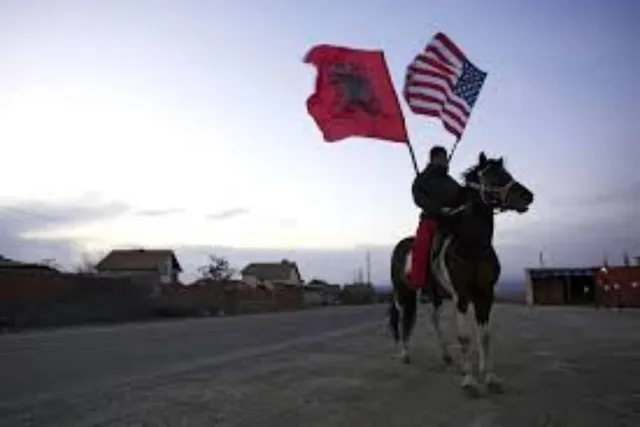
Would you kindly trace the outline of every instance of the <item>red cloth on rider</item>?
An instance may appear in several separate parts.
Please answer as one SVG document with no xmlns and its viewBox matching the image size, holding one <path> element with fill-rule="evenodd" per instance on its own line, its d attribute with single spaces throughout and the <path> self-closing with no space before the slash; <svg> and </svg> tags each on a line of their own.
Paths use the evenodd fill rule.
<svg viewBox="0 0 640 427">
<path fill-rule="evenodd" d="M 410 281 L 415 290 L 424 287 L 428 284 L 430 276 L 430 256 L 432 244 L 437 228 L 437 221 L 431 218 L 422 218 L 419 223 L 413 244 L 412 251 L 410 277 Z"/>
</svg>

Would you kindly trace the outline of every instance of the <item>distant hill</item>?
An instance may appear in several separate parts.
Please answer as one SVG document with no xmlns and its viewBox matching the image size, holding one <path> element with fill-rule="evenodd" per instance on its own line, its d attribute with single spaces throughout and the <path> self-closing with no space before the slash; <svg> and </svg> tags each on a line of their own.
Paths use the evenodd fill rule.
<svg viewBox="0 0 640 427">
<path fill-rule="evenodd" d="M 517 290 L 524 291 L 524 283 L 523 279 L 512 279 L 506 278 L 499 281 L 498 286 L 498 291 L 512 291 Z"/>
</svg>

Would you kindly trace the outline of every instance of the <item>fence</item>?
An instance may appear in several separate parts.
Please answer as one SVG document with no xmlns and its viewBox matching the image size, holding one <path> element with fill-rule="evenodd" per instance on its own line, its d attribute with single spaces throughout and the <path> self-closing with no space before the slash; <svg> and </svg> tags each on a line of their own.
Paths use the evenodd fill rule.
<svg viewBox="0 0 640 427">
<path fill-rule="evenodd" d="M 191 286 L 174 285 L 164 286 L 160 295 L 153 294 L 157 284 L 136 279 L 118 278 L 101 278 L 91 275 L 68 274 L 52 272 L 18 271 L 0 271 L 0 328 L 19 329 L 34 327 L 50 327 L 95 322 L 120 322 L 155 317 L 180 316 L 229 315 L 294 310 L 301 309 L 304 305 L 303 288 L 276 283 L 272 289 L 251 287 L 241 282 L 216 283 L 212 282 L 201 282 Z"/>
<path fill-rule="evenodd" d="M 276 284 L 272 290 L 262 287 L 251 287 L 241 282 L 229 282 L 225 283 L 209 282 L 200 282 L 200 283 L 188 286 L 166 288 L 164 294 L 154 303 L 158 314 L 172 316 L 189 315 L 244 314 L 276 311 L 295 310 L 302 308 L 302 290 L 298 287 Z"/>
<path fill-rule="evenodd" d="M 114 322 L 146 318 L 152 315 L 151 293 L 152 287 L 147 284 L 123 279 L 108 279 L 73 274 L 24 272 L 18 271 L 0 272 L 0 322 L 6 327 L 19 329 L 29 327 L 60 326 L 90 322 Z"/>
</svg>

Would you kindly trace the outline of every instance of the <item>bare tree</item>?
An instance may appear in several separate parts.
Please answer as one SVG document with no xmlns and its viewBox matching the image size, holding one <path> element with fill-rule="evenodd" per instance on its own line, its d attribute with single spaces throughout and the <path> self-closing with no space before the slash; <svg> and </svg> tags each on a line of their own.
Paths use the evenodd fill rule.
<svg viewBox="0 0 640 427">
<path fill-rule="evenodd" d="M 38 264 L 57 270 L 62 270 L 62 268 L 61 264 L 57 262 L 58 261 L 54 258 L 46 258 L 39 261 Z"/>
<path fill-rule="evenodd" d="M 236 271 L 224 257 L 217 256 L 212 254 L 208 256 L 208 263 L 198 268 L 198 272 L 201 278 L 213 281 L 220 282 L 228 281 L 235 275 Z"/>
<path fill-rule="evenodd" d="M 96 264 L 87 253 L 82 253 L 80 262 L 74 267 L 74 272 L 78 274 L 96 274 L 96 267 L 95 269 Z"/>
</svg>

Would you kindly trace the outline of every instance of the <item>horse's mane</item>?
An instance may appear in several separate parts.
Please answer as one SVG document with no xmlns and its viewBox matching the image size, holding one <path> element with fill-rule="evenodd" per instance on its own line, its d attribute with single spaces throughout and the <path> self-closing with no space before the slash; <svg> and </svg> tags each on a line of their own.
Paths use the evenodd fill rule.
<svg viewBox="0 0 640 427">
<path fill-rule="evenodd" d="M 462 172 L 461 175 L 462 180 L 466 183 L 469 182 L 470 178 L 471 178 L 476 175 L 480 165 L 476 164 L 469 167 Z"/>
<path fill-rule="evenodd" d="M 477 173 L 481 166 L 480 163 L 478 163 L 471 166 L 466 169 L 461 173 L 461 177 L 464 183 L 467 183 L 473 180 L 477 175 Z M 496 163 L 500 160 L 496 158 L 487 158 L 487 164 Z M 506 163 L 503 159 L 503 167 L 506 172 Z"/>
</svg>

